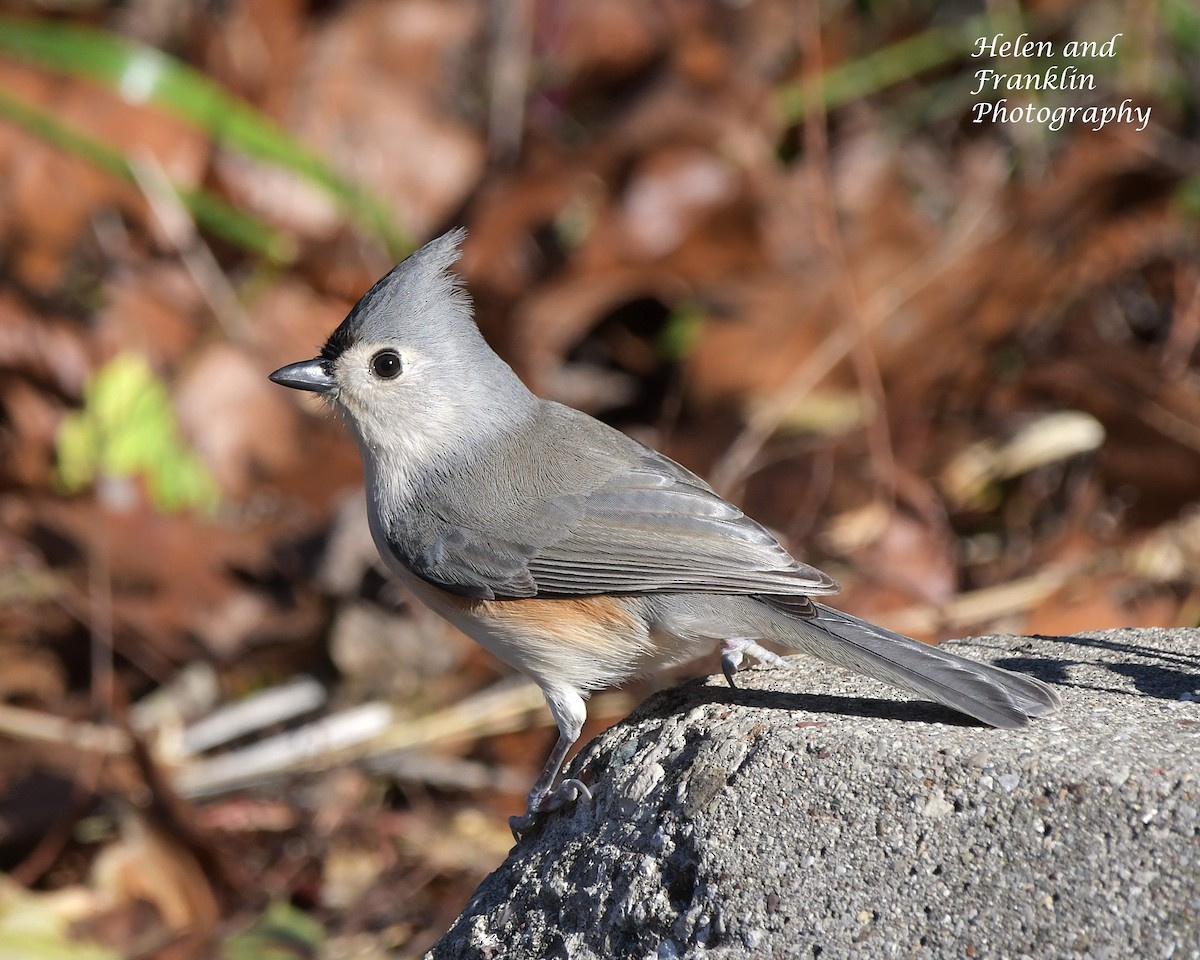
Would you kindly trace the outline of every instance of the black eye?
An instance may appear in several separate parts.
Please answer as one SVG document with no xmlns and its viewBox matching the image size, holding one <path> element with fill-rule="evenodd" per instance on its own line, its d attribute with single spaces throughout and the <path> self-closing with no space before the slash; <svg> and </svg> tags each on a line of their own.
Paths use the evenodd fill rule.
<svg viewBox="0 0 1200 960">
<path fill-rule="evenodd" d="M 382 379 L 395 379 L 402 371 L 402 365 L 400 355 L 393 350 L 385 349 L 374 355 L 371 360 L 371 367 L 375 375 Z"/>
</svg>

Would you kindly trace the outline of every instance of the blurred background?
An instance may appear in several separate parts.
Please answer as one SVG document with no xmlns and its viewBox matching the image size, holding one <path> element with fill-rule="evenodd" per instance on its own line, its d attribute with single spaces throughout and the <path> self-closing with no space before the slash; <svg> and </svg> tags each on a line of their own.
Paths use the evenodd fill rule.
<svg viewBox="0 0 1200 960">
<path fill-rule="evenodd" d="M 381 571 L 366 533 L 359 461 L 344 429 L 319 403 L 268 383 L 271 369 L 313 355 L 363 290 L 415 245 L 458 223 L 470 229 L 462 264 L 484 333 L 535 390 L 604 418 L 694 469 L 845 586 L 838 604 L 926 640 L 1002 631 L 1057 634 L 1132 624 L 1200 625 L 1200 14 L 1192 0 L 899 3 L 775 0 L 47 0 L 6 4 L 0 39 L 0 943 L 17 957 L 420 956 L 512 844 L 506 826 L 555 737 L 538 693 L 408 599 Z M 974 123 L 974 105 L 1003 97 L 1011 104 L 1150 107 L 1147 124 Z M 1038 75 L 1069 66 L 1095 77 L 1094 90 L 974 92 L 979 68 Z M 715 657 L 594 699 L 585 741 L 659 686 L 717 669 Z M 1055 47 L 1040 60 L 972 58 L 980 37 L 1026 33 Z M 1069 57 L 1066 44 L 1116 36 L 1111 56 Z"/>
</svg>

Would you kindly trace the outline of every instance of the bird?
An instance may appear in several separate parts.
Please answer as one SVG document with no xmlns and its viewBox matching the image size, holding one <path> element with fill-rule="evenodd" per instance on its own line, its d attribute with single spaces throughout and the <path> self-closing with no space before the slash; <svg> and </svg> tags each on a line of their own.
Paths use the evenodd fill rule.
<svg viewBox="0 0 1200 960">
<path fill-rule="evenodd" d="M 558 780 L 564 760 L 583 730 L 588 694 L 719 648 L 722 669 L 729 684 L 746 656 L 768 666 L 788 666 L 765 642 L 792 648 L 924 697 L 997 728 L 1019 728 L 1061 706 L 1056 690 L 1041 681 L 924 644 L 819 602 L 840 588 L 827 574 L 794 558 L 775 536 L 684 466 L 579 410 L 535 395 L 483 338 L 461 276 L 453 270 L 467 233 L 459 227 L 423 245 L 374 284 L 333 331 L 316 357 L 284 366 L 269 375 L 276 384 L 321 395 L 348 425 L 362 457 L 371 536 L 386 567 L 424 604 L 541 688 L 559 736 L 526 799 L 525 813 L 509 820 L 517 837 L 549 812 L 592 794 L 579 779 Z"/>
</svg>

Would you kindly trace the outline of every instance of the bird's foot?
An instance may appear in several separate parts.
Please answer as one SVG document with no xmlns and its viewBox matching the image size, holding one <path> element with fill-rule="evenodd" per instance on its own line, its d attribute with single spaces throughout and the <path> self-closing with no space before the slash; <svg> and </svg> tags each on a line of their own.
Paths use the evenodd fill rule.
<svg viewBox="0 0 1200 960">
<path fill-rule="evenodd" d="M 590 803 L 593 799 L 593 794 L 586 784 L 577 779 L 571 778 L 562 781 L 553 791 L 538 798 L 531 797 L 527 805 L 526 814 L 510 817 L 509 824 L 515 840 L 519 841 L 522 835 L 530 830 L 540 817 L 548 813 L 558 810 L 583 798 Z"/>
<path fill-rule="evenodd" d="M 731 638 L 723 641 L 721 645 L 722 653 L 721 662 L 724 675 L 730 687 L 736 689 L 734 677 L 744 657 L 749 656 L 762 663 L 776 667 L 791 668 L 787 660 L 762 646 L 751 638 Z"/>
</svg>

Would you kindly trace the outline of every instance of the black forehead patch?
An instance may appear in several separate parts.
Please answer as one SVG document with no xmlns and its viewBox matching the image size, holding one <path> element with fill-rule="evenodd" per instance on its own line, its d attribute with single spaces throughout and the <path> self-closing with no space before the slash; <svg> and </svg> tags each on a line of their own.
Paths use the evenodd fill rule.
<svg viewBox="0 0 1200 960">
<path fill-rule="evenodd" d="M 321 349 L 320 356 L 327 373 L 331 372 L 332 366 L 343 353 L 352 346 L 354 339 L 347 323 L 343 321 L 331 334 Z"/>
</svg>

